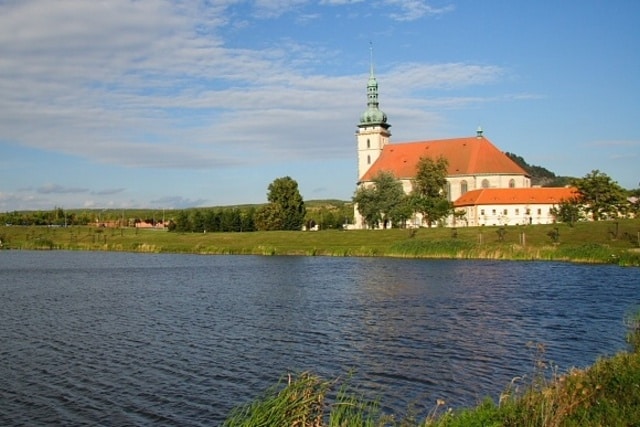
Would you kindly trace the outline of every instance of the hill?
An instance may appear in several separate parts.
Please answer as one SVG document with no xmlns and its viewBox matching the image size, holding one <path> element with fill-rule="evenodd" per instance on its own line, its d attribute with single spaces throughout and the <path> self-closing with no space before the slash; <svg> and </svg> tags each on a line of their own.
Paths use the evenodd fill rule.
<svg viewBox="0 0 640 427">
<path fill-rule="evenodd" d="M 562 187 L 570 184 L 572 177 L 562 176 L 557 176 L 556 174 L 541 166 L 533 165 L 528 164 L 522 157 L 510 152 L 504 153 L 512 160 L 526 171 L 531 177 L 531 182 L 532 186 L 553 187 Z"/>
</svg>

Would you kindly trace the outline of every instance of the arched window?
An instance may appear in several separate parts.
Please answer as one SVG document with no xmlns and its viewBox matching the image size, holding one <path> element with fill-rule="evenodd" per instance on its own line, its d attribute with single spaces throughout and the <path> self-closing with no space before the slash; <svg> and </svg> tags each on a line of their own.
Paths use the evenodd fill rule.
<svg viewBox="0 0 640 427">
<path fill-rule="evenodd" d="M 370 148 L 370 141 L 371 140 L 367 139 L 367 148 Z"/>
<path fill-rule="evenodd" d="M 463 180 L 460 185 L 460 187 L 461 195 L 465 194 L 468 190 L 468 184 L 466 180 Z"/>
<path fill-rule="evenodd" d="M 482 188 L 489 188 L 489 183 L 488 179 L 483 179 L 481 185 Z"/>
<path fill-rule="evenodd" d="M 371 164 L 371 158 L 369 154 L 367 157 L 367 164 Z"/>
<path fill-rule="evenodd" d="M 509 184 L 509 188 L 515 188 L 515 181 L 514 179 L 510 179 Z"/>
</svg>

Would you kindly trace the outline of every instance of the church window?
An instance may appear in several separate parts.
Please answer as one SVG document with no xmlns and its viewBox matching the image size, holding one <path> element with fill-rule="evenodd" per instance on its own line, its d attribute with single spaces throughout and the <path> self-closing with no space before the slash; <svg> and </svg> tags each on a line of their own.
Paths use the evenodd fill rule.
<svg viewBox="0 0 640 427">
<path fill-rule="evenodd" d="M 515 180 L 513 179 L 512 178 L 509 182 L 509 188 L 515 188 Z"/>
<path fill-rule="evenodd" d="M 466 180 L 463 180 L 461 183 L 461 195 L 465 194 L 468 190 L 468 184 Z"/>
<path fill-rule="evenodd" d="M 367 164 L 371 164 L 371 158 L 368 154 L 367 159 Z"/>
<path fill-rule="evenodd" d="M 367 139 L 367 148 L 370 148 L 370 141 L 371 140 Z"/>
<path fill-rule="evenodd" d="M 481 184 L 482 188 L 489 188 L 489 181 L 487 179 L 483 179 Z"/>
</svg>

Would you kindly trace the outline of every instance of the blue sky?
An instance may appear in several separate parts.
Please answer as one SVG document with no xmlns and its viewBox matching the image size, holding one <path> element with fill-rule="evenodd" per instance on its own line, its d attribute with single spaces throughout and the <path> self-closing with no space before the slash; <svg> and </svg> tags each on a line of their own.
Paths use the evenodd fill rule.
<svg viewBox="0 0 640 427">
<path fill-rule="evenodd" d="M 496 146 L 561 175 L 581 177 L 598 168 L 627 189 L 640 187 L 640 1 L 632 0 L 501 1 L 495 0 L 253 0 L 164 1 L 160 0 L 0 0 L 0 211 L 62 208 L 177 208 L 266 202 L 267 186 L 277 177 L 290 176 L 297 181 L 304 199 L 351 199 L 356 181 L 355 131 L 360 114 L 365 110 L 370 42 L 373 46 L 376 75 L 380 86 L 380 106 L 390 120 L 393 142 L 471 136 L 479 125 Z"/>
</svg>

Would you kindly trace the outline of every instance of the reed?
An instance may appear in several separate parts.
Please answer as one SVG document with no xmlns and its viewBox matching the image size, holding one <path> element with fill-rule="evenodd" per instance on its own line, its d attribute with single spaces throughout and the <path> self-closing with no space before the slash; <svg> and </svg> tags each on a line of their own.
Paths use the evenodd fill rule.
<svg viewBox="0 0 640 427">
<path fill-rule="evenodd" d="M 531 373 L 513 379 L 496 402 L 487 397 L 475 407 L 459 410 L 447 407 L 445 402 L 438 399 L 430 412 L 421 418 L 408 411 L 405 417 L 381 412 L 378 402 L 369 400 L 350 387 L 348 381 L 327 381 L 307 372 L 294 377 L 289 375 L 286 382 L 270 389 L 258 399 L 234 409 L 223 425 L 229 427 L 247 427 L 251 426 L 342 427 L 358 426 L 371 427 L 485 427 L 556 427 L 623 426 L 640 425 L 640 308 L 625 318 L 631 352 L 621 352 L 611 357 L 598 359 L 594 365 L 586 369 L 572 369 L 561 376 L 557 366 L 545 359 L 545 346 L 539 343 L 529 343 L 533 364 Z"/>
<path fill-rule="evenodd" d="M 173 233 L 155 230 L 140 230 L 132 228 L 108 229 L 92 227 L 51 228 L 47 227 L 0 226 L 0 237 L 3 249 L 68 250 L 97 250 L 166 253 L 222 254 L 235 255 L 245 254 L 264 255 L 341 256 L 472 259 L 549 260 L 597 263 L 611 263 L 627 266 L 640 266 L 640 250 L 638 241 L 628 237 L 640 233 L 640 219 L 617 221 L 615 228 L 612 222 L 577 223 L 574 227 L 546 225 L 499 227 L 436 228 L 413 230 L 400 229 L 382 230 L 296 232 L 288 231 L 233 233 Z M 553 231 L 554 240 L 548 236 Z M 612 229 L 617 230 L 617 234 L 612 234 Z"/>
<path fill-rule="evenodd" d="M 420 418 L 413 415 L 400 416 L 381 412 L 378 402 L 370 400 L 337 380 L 327 381 L 309 373 L 304 373 L 294 378 L 290 376 L 288 382 L 272 388 L 254 401 L 234 409 L 223 425 L 229 427 L 272 426 L 322 427 L 326 426 L 403 427 L 554 427 L 625 426 L 640 425 L 640 356 L 637 345 L 638 341 L 634 341 L 634 352 L 621 352 L 609 358 L 601 358 L 589 369 L 572 369 L 567 373 L 560 375 L 556 366 L 544 359 L 544 346 L 539 344 L 530 345 L 536 355 L 532 374 L 514 378 L 496 402 L 487 397 L 475 407 L 458 410 L 446 406 L 446 402 L 438 399 L 428 413 Z M 632 333 L 639 339 L 640 329 L 633 323 Z M 640 319 L 637 314 L 634 321 Z"/>
<path fill-rule="evenodd" d="M 379 407 L 373 402 L 366 401 L 350 388 L 348 382 L 343 382 L 338 388 L 339 380 L 328 381 L 310 373 L 305 372 L 295 376 L 287 375 L 286 382 L 281 381 L 278 385 L 269 389 L 259 398 L 247 404 L 234 409 L 223 424 L 224 427 L 288 426 L 295 427 L 319 427 L 326 426 L 333 427 L 352 426 L 373 427 L 379 425 L 380 415 Z"/>
</svg>

